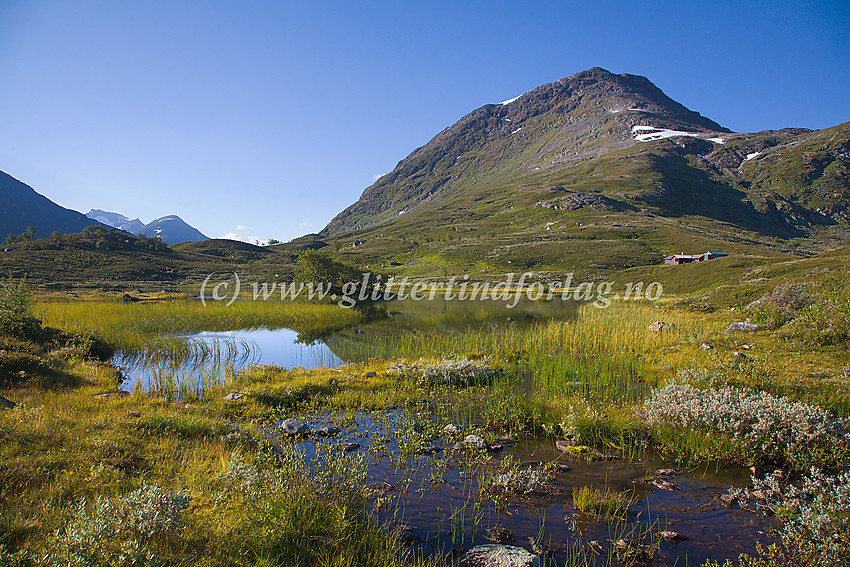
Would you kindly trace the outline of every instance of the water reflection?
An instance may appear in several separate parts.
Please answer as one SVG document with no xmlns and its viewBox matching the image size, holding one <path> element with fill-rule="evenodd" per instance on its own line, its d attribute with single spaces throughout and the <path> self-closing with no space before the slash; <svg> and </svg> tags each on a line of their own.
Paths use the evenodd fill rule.
<svg viewBox="0 0 850 567">
<path fill-rule="evenodd" d="M 210 386 L 226 381 L 247 364 L 273 364 L 289 369 L 295 367 L 309 368 L 326 367 L 332 368 L 379 354 L 390 356 L 394 354 L 375 350 L 375 344 L 385 349 L 386 339 L 405 332 L 459 333 L 469 329 L 492 328 L 507 325 L 529 325 L 536 322 L 577 317 L 579 303 L 574 301 L 531 301 L 522 297 L 512 309 L 503 301 L 456 301 L 437 296 L 432 301 L 394 300 L 359 307 L 364 315 L 363 321 L 355 326 L 331 333 L 299 332 L 289 328 L 267 329 L 242 329 L 220 332 L 207 331 L 163 338 L 159 348 L 136 354 L 118 352 L 113 361 L 123 368 L 126 379 L 122 387 L 129 391 L 139 386 L 145 392 L 176 397 L 192 394 L 197 395 Z"/>
</svg>

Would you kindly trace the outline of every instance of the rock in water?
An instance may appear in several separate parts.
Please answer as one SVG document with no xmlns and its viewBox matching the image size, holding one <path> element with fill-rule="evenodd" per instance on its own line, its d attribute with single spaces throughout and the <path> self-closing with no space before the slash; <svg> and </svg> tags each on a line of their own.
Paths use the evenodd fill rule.
<svg viewBox="0 0 850 567">
<path fill-rule="evenodd" d="M 486 450 L 488 446 L 487 442 L 481 437 L 477 435 L 467 435 L 464 440 L 465 444 L 472 447 L 479 449 Z"/>
<path fill-rule="evenodd" d="M 301 419 L 291 418 L 282 422 L 281 427 L 284 433 L 287 435 L 295 437 L 305 437 L 309 435 L 310 431 L 309 425 Z"/>
<path fill-rule="evenodd" d="M 336 426 L 330 425 L 319 429 L 314 432 L 323 437 L 333 437 L 339 434 L 343 430 Z"/>
<path fill-rule="evenodd" d="M 460 429 L 454 424 L 452 423 L 448 423 L 443 429 L 443 433 L 446 435 L 456 435 L 460 433 Z"/>
<path fill-rule="evenodd" d="M 745 322 L 733 322 L 727 327 L 726 332 L 735 332 L 733 331 L 748 332 L 755 331 L 759 329 L 759 325 L 751 323 Z"/>
<path fill-rule="evenodd" d="M 520 547 L 496 544 L 487 544 L 474 547 L 460 558 L 458 567 L 537 567 L 541 564 L 537 556 Z"/>
</svg>

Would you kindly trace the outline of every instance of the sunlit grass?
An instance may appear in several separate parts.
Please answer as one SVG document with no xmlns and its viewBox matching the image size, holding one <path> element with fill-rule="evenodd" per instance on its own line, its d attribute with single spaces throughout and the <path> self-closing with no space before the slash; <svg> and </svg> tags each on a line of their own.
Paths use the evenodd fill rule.
<svg viewBox="0 0 850 567">
<path fill-rule="evenodd" d="M 237 301 L 229 306 L 222 302 L 207 301 L 206 305 L 194 300 L 175 299 L 166 301 L 154 301 L 125 304 L 117 301 L 40 302 L 36 308 L 36 313 L 46 325 L 68 330 L 82 328 L 92 331 L 125 352 L 140 352 L 176 348 L 166 337 L 196 331 L 222 331 L 253 328 L 291 328 L 306 334 L 345 327 L 360 320 L 362 316 L 357 311 L 332 305 L 292 301 Z"/>
</svg>

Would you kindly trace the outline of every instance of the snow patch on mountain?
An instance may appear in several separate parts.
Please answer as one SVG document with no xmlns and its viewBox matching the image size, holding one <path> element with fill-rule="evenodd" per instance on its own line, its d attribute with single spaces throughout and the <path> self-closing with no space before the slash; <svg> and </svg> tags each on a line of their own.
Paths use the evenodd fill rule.
<svg viewBox="0 0 850 567">
<path fill-rule="evenodd" d="M 705 134 L 692 132 L 674 130 L 663 128 L 658 128 L 650 126 L 639 125 L 631 127 L 634 135 L 634 139 L 640 142 L 645 142 L 674 137 L 679 136 L 684 136 L 705 139 L 720 144 L 726 143 L 724 139 L 719 137 L 705 138 Z"/>
</svg>

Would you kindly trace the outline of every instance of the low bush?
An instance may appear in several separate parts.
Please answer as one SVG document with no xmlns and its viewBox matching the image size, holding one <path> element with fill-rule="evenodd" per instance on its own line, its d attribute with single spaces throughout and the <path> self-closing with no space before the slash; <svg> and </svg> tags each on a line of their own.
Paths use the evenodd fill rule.
<svg viewBox="0 0 850 567">
<path fill-rule="evenodd" d="M 772 534 L 778 539 L 778 543 L 760 549 L 760 558 L 742 557 L 737 564 L 741 566 L 753 566 L 794 565 L 800 567 L 818 567 L 828 565 L 850 565 L 850 472 L 835 476 L 828 476 L 814 469 L 797 484 L 783 484 L 778 475 L 769 475 L 762 479 L 753 476 L 753 489 L 733 489 L 729 491 L 745 506 L 753 506 L 763 509 L 780 520 L 780 527 Z M 731 567 L 735 564 L 728 560 L 724 567 Z M 717 567 L 716 563 L 710 562 L 707 567 Z"/>
<path fill-rule="evenodd" d="M 728 436 L 732 442 L 743 450 L 742 457 L 752 462 L 770 462 L 802 469 L 811 465 L 830 466 L 847 459 L 850 440 L 850 428 L 845 420 L 837 419 L 821 408 L 798 402 L 794 403 L 783 397 L 776 397 L 768 393 L 728 387 L 701 390 L 686 384 L 672 382 L 663 388 L 653 391 L 649 399 L 644 402 L 642 412 L 645 419 L 653 426 L 686 431 L 706 431 Z"/>
</svg>

